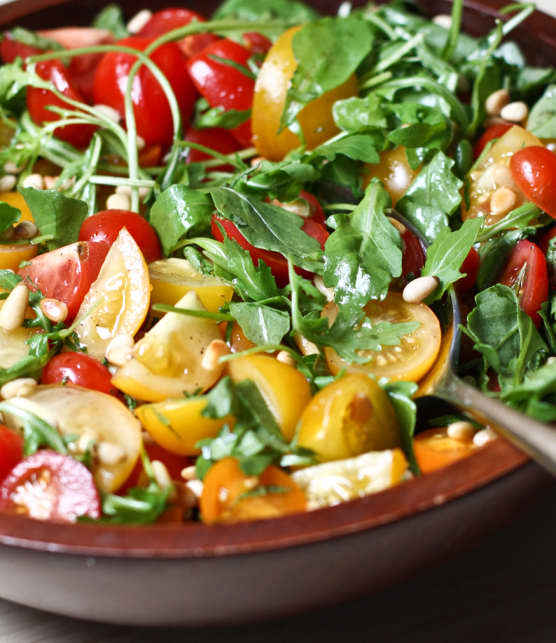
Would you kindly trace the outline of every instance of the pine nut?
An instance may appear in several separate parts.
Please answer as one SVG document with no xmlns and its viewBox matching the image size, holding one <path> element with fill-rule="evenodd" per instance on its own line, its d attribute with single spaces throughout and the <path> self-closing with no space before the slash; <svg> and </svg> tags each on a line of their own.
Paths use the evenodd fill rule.
<svg viewBox="0 0 556 643">
<path fill-rule="evenodd" d="M 447 433 L 448 437 L 456 440 L 465 442 L 472 440 L 472 439 L 476 432 L 476 427 L 471 422 L 467 421 L 458 421 L 452 423 L 448 425 L 447 429 Z"/>
<path fill-rule="evenodd" d="M 190 466 L 183 468 L 180 473 L 181 476 L 184 480 L 189 481 L 197 479 L 196 471 L 196 467 L 194 466 Z"/>
<path fill-rule="evenodd" d="M 77 449 L 77 453 L 86 453 L 88 449 L 98 442 L 99 437 L 96 431 L 89 429 L 87 429 L 80 437 L 77 441 L 76 445 Z"/>
<path fill-rule="evenodd" d="M 15 176 L 11 174 L 4 175 L 0 179 L 0 193 L 9 192 L 13 190 L 16 184 L 17 180 Z"/>
<path fill-rule="evenodd" d="M 434 16 L 432 20 L 433 23 L 448 30 L 451 28 L 452 20 L 450 15 L 446 14 L 439 14 Z"/>
<path fill-rule="evenodd" d="M 136 139 L 136 144 L 138 152 L 139 151 L 143 150 L 145 148 L 146 144 L 145 140 L 140 136 L 138 135 Z"/>
<path fill-rule="evenodd" d="M 408 283 L 405 287 L 402 294 L 403 300 L 409 303 L 420 303 L 435 291 L 439 284 L 438 278 L 434 276 L 424 276 L 415 279 Z"/>
<path fill-rule="evenodd" d="M 123 449 L 118 445 L 105 441 L 101 441 L 97 447 L 97 457 L 100 463 L 107 466 L 112 466 L 121 463 L 126 459 L 126 455 Z"/>
<path fill-rule="evenodd" d="M 515 207 L 517 200 L 517 194 L 510 188 L 504 186 L 499 188 L 492 194 L 490 202 L 490 211 L 492 215 L 499 216 L 504 215 L 511 211 Z"/>
<path fill-rule="evenodd" d="M 22 221 L 13 228 L 13 233 L 15 238 L 20 239 L 32 239 L 37 236 L 38 232 L 38 228 L 33 222 L 29 221 Z"/>
<path fill-rule="evenodd" d="M 528 106 L 524 102 L 520 101 L 516 101 L 508 104 L 501 110 L 500 114 L 503 119 L 511 122 L 520 123 L 524 121 L 527 117 L 529 112 Z"/>
<path fill-rule="evenodd" d="M 319 275 L 316 275 L 313 281 L 315 286 L 320 293 L 325 297 L 328 302 L 334 301 L 335 294 L 333 289 L 325 286 L 323 278 Z"/>
<path fill-rule="evenodd" d="M 499 163 L 495 165 L 492 175 L 496 185 L 500 187 L 504 187 L 511 188 L 515 187 L 515 183 L 512 176 L 510 168 L 502 163 Z"/>
<path fill-rule="evenodd" d="M 150 10 L 145 9 L 140 11 L 131 18 L 127 25 L 127 30 L 132 34 L 136 34 L 141 31 L 144 26 L 148 23 L 151 18 L 153 14 Z"/>
<path fill-rule="evenodd" d="M 491 428 L 486 428 L 479 431 L 475 434 L 473 438 L 473 442 L 475 446 L 480 447 L 495 439 L 497 435 Z"/>
<path fill-rule="evenodd" d="M 291 366 L 295 366 L 295 360 L 292 356 L 288 351 L 280 351 L 276 356 L 277 361 L 278 361 L 287 365 Z"/>
<path fill-rule="evenodd" d="M 21 327 L 25 317 L 25 313 L 28 302 L 29 290 L 23 283 L 18 283 L 9 294 L 0 311 L 0 328 L 9 332 Z"/>
<path fill-rule="evenodd" d="M 223 340 L 217 339 L 211 341 L 204 353 L 201 360 L 201 369 L 209 371 L 213 371 L 220 367 L 220 358 L 230 353 L 230 350 L 227 344 Z"/>
<path fill-rule="evenodd" d="M 33 188 L 41 191 L 44 187 L 44 183 L 43 178 L 39 173 L 33 173 L 25 177 L 21 182 L 21 186 L 24 188 Z"/>
<path fill-rule="evenodd" d="M 116 187 L 115 193 L 118 194 L 124 195 L 130 198 L 132 193 L 132 187 L 128 185 L 120 185 Z M 146 197 L 150 192 L 152 188 L 144 187 L 139 187 L 138 189 L 139 197 L 142 199 Z"/>
<path fill-rule="evenodd" d="M 11 174 L 18 174 L 22 172 L 24 168 L 24 167 L 17 166 L 14 162 L 10 161 L 7 161 L 4 165 L 3 169 L 6 173 Z"/>
<path fill-rule="evenodd" d="M 405 233 L 407 229 L 405 225 L 393 217 L 388 217 L 390 223 L 397 229 L 400 234 L 404 234 Z"/>
<path fill-rule="evenodd" d="M 196 498 L 198 498 L 202 495 L 203 489 L 203 481 L 196 479 L 187 482 L 185 485 L 190 491 L 192 491 Z"/>
<path fill-rule="evenodd" d="M 131 205 L 129 197 L 123 194 L 114 193 L 107 198 L 106 203 L 106 210 L 129 210 Z"/>
<path fill-rule="evenodd" d="M 43 179 L 45 189 L 49 190 L 57 188 L 56 187 L 56 183 L 58 182 L 59 176 L 44 176 Z"/>
<path fill-rule="evenodd" d="M 507 106 L 511 98 L 507 89 L 500 89 L 490 94 L 487 98 L 485 102 L 485 109 L 487 114 L 491 116 L 497 116 L 501 114 L 502 109 Z"/>
<path fill-rule="evenodd" d="M 151 464 L 154 478 L 161 489 L 170 489 L 169 499 L 172 500 L 176 499 L 177 495 L 170 475 L 164 463 L 158 460 L 153 460 Z"/>
<path fill-rule="evenodd" d="M 133 357 L 134 341 L 130 335 L 118 334 L 111 340 L 106 349 L 105 356 L 108 361 L 117 366 L 122 366 Z"/>
<path fill-rule="evenodd" d="M 317 355 L 321 353 L 317 345 L 309 340 L 304 336 L 297 333 L 295 336 L 296 343 L 303 354 L 304 355 Z"/>
<path fill-rule="evenodd" d="M 37 388 L 37 381 L 31 378 L 17 378 L 3 385 L 0 390 L 1 398 L 8 399 L 18 397 L 24 397 L 29 395 Z"/>
<path fill-rule="evenodd" d="M 92 107 L 101 115 L 101 116 L 115 123 L 119 123 L 121 117 L 119 112 L 115 109 L 108 105 L 102 104 L 97 104 Z"/>
<path fill-rule="evenodd" d="M 68 315 L 68 306 L 63 302 L 53 298 L 43 298 L 40 303 L 40 308 L 44 315 L 52 322 L 57 323 L 65 321 Z"/>
</svg>

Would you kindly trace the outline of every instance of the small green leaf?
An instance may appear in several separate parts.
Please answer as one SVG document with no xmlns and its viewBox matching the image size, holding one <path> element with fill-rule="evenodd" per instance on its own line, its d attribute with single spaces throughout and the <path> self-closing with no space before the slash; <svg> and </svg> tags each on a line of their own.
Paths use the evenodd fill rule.
<svg viewBox="0 0 556 643">
<path fill-rule="evenodd" d="M 234 302 L 230 304 L 230 312 L 235 318 L 248 339 L 258 345 L 271 344 L 280 344 L 284 335 L 290 330 L 290 317 L 288 313 L 265 305 L 253 303 Z"/>
</svg>

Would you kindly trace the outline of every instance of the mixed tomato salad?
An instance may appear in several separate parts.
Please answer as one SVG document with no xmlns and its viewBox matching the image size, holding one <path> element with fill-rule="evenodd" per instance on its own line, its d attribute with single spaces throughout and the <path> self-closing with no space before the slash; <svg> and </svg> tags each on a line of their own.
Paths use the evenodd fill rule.
<svg viewBox="0 0 556 643">
<path fill-rule="evenodd" d="M 492 429 L 454 410 L 422 415 L 419 395 L 446 355 L 443 299 L 455 288 L 464 314 L 461 374 L 488 395 L 547 423 L 556 418 L 556 69 L 529 66 L 510 33 L 534 10 L 532 4 L 513 4 L 485 37 L 472 38 L 461 31 L 462 0 L 454 0 L 452 14 L 425 18 L 403 0 L 355 8 L 345 1 L 331 17 L 293 0 L 226 0 L 211 17 L 178 6 L 125 18 L 117 4 L 106 7 L 90 25 L 31 31 L 15 26 L 0 36 L 0 512 L 59 522 L 79 521 L 128 524 L 204 522 L 208 524 L 275 517 L 337 504 L 425 475 L 473 453 L 497 436 Z"/>
</svg>

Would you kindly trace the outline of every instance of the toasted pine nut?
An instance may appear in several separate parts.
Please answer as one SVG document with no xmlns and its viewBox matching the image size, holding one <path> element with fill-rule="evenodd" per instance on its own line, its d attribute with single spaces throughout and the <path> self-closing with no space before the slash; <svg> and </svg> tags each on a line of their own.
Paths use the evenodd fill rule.
<svg viewBox="0 0 556 643">
<path fill-rule="evenodd" d="M 114 193 L 107 198 L 106 203 L 106 209 L 111 210 L 130 210 L 130 199 L 126 195 Z"/>
<path fill-rule="evenodd" d="M 4 399 L 8 399 L 16 397 L 24 397 L 32 393 L 37 386 L 36 380 L 29 378 L 17 378 L 3 385 L 0 390 L 0 394 Z"/>
<path fill-rule="evenodd" d="M 30 187 L 41 191 L 44 187 L 44 183 L 43 178 L 39 173 L 33 173 L 25 177 L 21 182 L 21 187 L 28 188 Z"/>
<path fill-rule="evenodd" d="M 11 161 L 7 161 L 4 165 L 3 169 L 6 173 L 13 174 L 18 174 L 23 171 L 24 168 L 19 166 L 13 162 Z"/>
<path fill-rule="evenodd" d="M 424 276 L 415 279 L 408 283 L 405 287 L 402 294 L 403 300 L 409 303 L 420 303 L 435 291 L 439 284 L 438 278 L 434 276 Z"/>
<path fill-rule="evenodd" d="M 132 193 L 132 187 L 128 185 L 118 185 L 115 190 L 116 194 L 121 194 L 126 196 L 130 198 Z M 138 187 L 139 198 L 144 198 L 148 195 L 151 189 L 147 187 Z"/>
<path fill-rule="evenodd" d="M 97 104 L 92 107 L 99 113 L 99 114 L 105 118 L 117 123 L 120 121 L 121 117 L 119 112 L 115 109 L 108 105 L 102 104 Z"/>
<path fill-rule="evenodd" d="M 118 445 L 105 441 L 101 441 L 97 447 L 97 456 L 100 463 L 104 465 L 110 466 L 118 464 L 122 462 L 126 459 L 126 455 L 123 449 Z"/>
<path fill-rule="evenodd" d="M 498 116 L 503 108 L 509 103 L 510 97 L 509 93 L 507 89 L 500 89 L 490 94 L 487 98 L 485 102 L 485 109 L 487 114 L 491 116 Z"/>
<path fill-rule="evenodd" d="M 510 188 L 504 186 L 499 188 L 492 194 L 490 202 L 490 213 L 496 216 L 505 215 L 513 209 L 517 201 L 517 194 Z"/>
<path fill-rule="evenodd" d="M 24 321 L 26 308 L 28 303 L 29 292 L 27 286 L 19 282 L 9 294 L 0 311 L 0 328 L 9 332 L 14 330 L 20 327 Z"/>
<path fill-rule="evenodd" d="M 38 235 L 38 228 L 33 222 L 29 221 L 22 221 L 13 228 L 14 237 L 18 239 L 31 239 Z"/>
<path fill-rule="evenodd" d="M 290 366 L 294 366 L 296 362 L 295 363 L 295 359 L 292 356 L 288 351 L 281 351 L 277 354 L 276 358 L 277 360 L 278 361 L 285 364 Z"/>
<path fill-rule="evenodd" d="M 446 14 L 439 14 L 433 17 L 432 22 L 437 25 L 442 27 L 447 30 L 451 28 L 452 20 L 450 15 Z"/>
<path fill-rule="evenodd" d="M 127 25 L 127 30 L 132 34 L 137 34 L 148 23 L 151 18 L 153 14 L 150 10 L 145 9 L 140 11 L 131 18 Z"/>
<path fill-rule="evenodd" d="M 295 340 L 299 348 L 304 355 L 319 355 L 320 351 L 317 345 L 298 333 L 295 333 Z"/>
<path fill-rule="evenodd" d="M 44 176 L 43 178 L 44 188 L 50 190 L 55 188 L 59 178 L 59 176 Z"/>
<path fill-rule="evenodd" d="M 203 355 L 201 361 L 201 367 L 203 370 L 212 371 L 216 370 L 220 365 L 219 361 L 221 357 L 230 353 L 231 352 L 227 344 L 223 340 L 215 339 L 210 342 Z"/>
<path fill-rule="evenodd" d="M 118 366 L 122 366 L 133 357 L 134 340 L 131 336 L 123 334 L 118 334 L 111 340 L 106 349 L 105 354 L 106 359 L 113 364 Z"/>
<path fill-rule="evenodd" d="M 192 491 L 194 495 L 198 498 L 202 495 L 203 487 L 203 482 L 200 480 L 196 479 L 188 481 L 185 485 L 186 487 Z"/>
<path fill-rule="evenodd" d="M 479 447 L 484 445 L 493 440 L 498 436 L 491 428 L 486 428 L 479 431 L 474 435 L 473 440 L 474 445 Z"/>
<path fill-rule="evenodd" d="M 319 275 L 315 275 L 313 282 L 318 291 L 326 298 L 328 302 L 334 301 L 335 294 L 333 289 L 325 286 L 323 278 Z"/>
<path fill-rule="evenodd" d="M 170 493 L 168 497 L 171 500 L 175 500 L 177 496 L 175 488 L 169 473 L 164 463 L 158 460 L 153 460 L 151 464 L 153 473 L 155 480 L 159 486 L 163 489 L 170 489 Z"/>
<path fill-rule="evenodd" d="M 447 434 L 450 438 L 461 441 L 470 441 L 475 434 L 477 429 L 471 422 L 465 421 L 458 421 L 452 423 L 448 425 L 447 430 Z"/>
<path fill-rule="evenodd" d="M 63 302 L 53 298 L 43 298 L 40 303 L 40 308 L 44 315 L 51 321 L 55 323 L 63 322 L 67 318 L 68 312 L 68 306 Z"/>
<path fill-rule="evenodd" d="M 515 187 L 515 183 L 512 176 L 510 168 L 506 164 L 498 163 L 494 168 L 492 175 L 496 185 L 500 187 L 506 187 L 511 188 Z"/>
<path fill-rule="evenodd" d="M 189 481 L 197 479 L 196 470 L 195 466 L 189 466 L 184 468 L 183 468 L 180 473 L 181 476 L 184 480 Z"/>
<path fill-rule="evenodd" d="M 517 123 L 521 123 L 527 118 L 529 111 L 527 104 L 521 101 L 517 101 L 508 104 L 501 110 L 500 114 L 503 119 L 509 121 Z"/>
<path fill-rule="evenodd" d="M 0 178 L 0 193 L 9 192 L 13 190 L 16 184 L 17 180 L 15 176 L 11 174 L 7 174 Z"/>
<path fill-rule="evenodd" d="M 405 233 L 407 229 L 405 225 L 393 217 L 388 217 L 390 223 L 397 229 L 400 234 L 404 234 Z"/>
</svg>

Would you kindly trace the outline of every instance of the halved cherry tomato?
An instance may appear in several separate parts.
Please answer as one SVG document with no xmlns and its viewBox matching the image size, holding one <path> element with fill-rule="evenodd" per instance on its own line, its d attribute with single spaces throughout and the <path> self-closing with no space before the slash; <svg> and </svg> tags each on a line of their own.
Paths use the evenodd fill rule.
<svg viewBox="0 0 556 643">
<path fill-rule="evenodd" d="M 74 109 L 73 107 L 55 96 L 51 91 L 30 86 L 27 90 L 27 107 L 34 122 L 40 125 L 44 123 L 60 120 L 60 115 L 46 108 L 52 105 L 63 109 Z M 58 60 L 38 62 L 34 69 L 40 77 L 53 83 L 57 90 L 72 100 L 84 102 L 84 98 L 74 85 L 65 66 Z M 54 131 L 55 136 L 77 147 L 85 147 L 89 142 L 96 128 L 92 125 L 81 124 L 77 125 L 69 125 L 59 128 Z"/>
<path fill-rule="evenodd" d="M 200 504 L 202 518 L 205 523 L 230 522 L 271 518 L 304 511 L 306 504 L 305 495 L 289 475 L 275 466 L 270 466 L 259 476 L 248 476 L 241 469 L 236 458 L 227 457 L 213 465 L 205 477 Z M 244 495 L 249 491 L 266 487 L 267 493 L 260 495 Z M 280 487 L 280 491 L 273 492 L 270 487 Z"/>
<path fill-rule="evenodd" d="M 255 82 L 253 78 L 239 70 L 235 67 L 219 60 L 224 59 L 245 67 L 247 72 L 247 63 L 253 52 L 230 40 L 220 40 L 210 45 L 200 53 L 189 59 L 187 66 L 193 82 L 202 96 L 206 99 L 211 107 L 220 107 L 227 111 L 231 110 L 242 111 L 250 110 L 252 106 Z M 242 146 L 247 147 L 252 143 L 251 120 L 249 119 L 231 130 Z"/>
<path fill-rule="evenodd" d="M 15 59 L 19 57 L 23 59 L 36 55 L 44 53 L 41 49 L 28 45 L 14 39 L 8 31 L 3 33 L 0 43 L 0 57 L 4 63 L 12 63 Z"/>
<path fill-rule="evenodd" d="M 101 513 L 99 496 L 91 473 L 84 465 L 73 458 L 50 450 L 41 450 L 18 463 L 0 485 L 0 512 L 24 515 L 37 519 L 58 522 L 75 522 L 78 517 L 85 516 L 97 519 Z"/>
<path fill-rule="evenodd" d="M 144 37 L 155 37 L 169 32 L 180 27 L 185 26 L 193 22 L 205 22 L 205 19 L 199 13 L 180 7 L 171 7 L 154 13 L 144 27 L 139 31 L 138 35 Z M 195 55 L 207 47 L 219 38 L 211 33 L 202 33 L 188 36 L 180 40 L 176 43 L 187 57 Z"/>
<path fill-rule="evenodd" d="M 320 203 L 316 197 L 312 194 L 304 190 L 300 192 L 299 198 L 304 200 L 309 203 L 310 214 L 309 218 L 321 224 L 325 225 L 325 216 L 324 211 Z"/>
<path fill-rule="evenodd" d="M 190 127 L 186 133 L 185 140 L 205 146 L 223 154 L 231 154 L 239 150 L 240 146 L 236 138 L 231 134 L 229 130 L 222 128 L 215 128 L 197 129 Z M 190 148 L 187 153 L 187 163 L 192 163 L 207 160 L 214 158 L 202 151 Z M 228 171 L 233 168 L 229 165 L 224 164 L 213 168 L 217 171 Z"/>
<path fill-rule="evenodd" d="M 460 272 L 464 273 L 466 276 L 456 282 L 455 287 L 460 294 L 471 290 L 475 284 L 480 266 L 480 258 L 479 254 L 475 248 L 471 248 L 465 260 L 460 268 Z"/>
<path fill-rule="evenodd" d="M 111 373 L 104 365 L 92 357 L 84 353 L 70 351 L 61 353 L 53 357 L 43 370 L 41 377 L 41 384 L 67 383 L 113 395 L 118 393 L 111 383 Z"/>
<path fill-rule="evenodd" d="M 269 51 L 272 46 L 272 41 L 262 34 L 257 32 L 247 32 L 243 34 L 243 40 L 247 48 L 251 50 L 254 53 L 265 54 Z"/>
<path fill-rule="evenodd" d="M 497 123 L 489 126 L 475 144 L 473 150 L 474 158 L 477 159 L 481 154 L 487 145 L 493 140 L 499 138 L 509 130 L 514 124 L 507 122 L 502 123 Z"/>
<path fill-rule="evenodd" d="M 543 146 L 531 146 L 517 151 L 510 160 L 510 167 L 513 179 L 528 199 L 551 216 L 556 219 L 556 154 Z"/>
<path fill-rule="evenodd" d="M 247 338 L 239 324 L 236 322 L 234 322 L 232 328 L 230 336 L 230 347 L 233 353 L 240 352 L 256 347 L 252 341 Z"/>
<path fill-rule="evenodd" d="M 132 95 L 137 132 L 144 140 L 147 145 L 152 144 L 170 145 L 173 135 L 173 123 L 167 99 L 160 85 L 148 68 L 142 66 L 135 77 Z M 136 60 L 136 56 L 118 52 L 110 52 L 103 57 L 95 73 L 94 94 L 95 102 L 111 106 L 124 116 L 124 99 L 129 73 Z M 157 48 L 150 56 L 166 77 L 175 94 L 184 122 L 188 122 L 192 114 L 197 93 L 185 68 L 186 58 L 176 43 L 167 43 Z M 155 38 L 131 37 L 118 41 L 118 45 L 132 48 L 142 51 L 153 42 Z"/>
<path fill-rule="evenodd" d="M 0 425 L 0 482 L 3 481 L 8 474 L 23 458 L 23 438 L 15 431 L 3 425 Z"/>
<path fill-rule="evenodd" d="M 100 212 L 85 219 L 79 233 L 79 240 L 88 242 L 96 247 L 99 253 L 104 258 L 115 241 L 121 229 L 125 227 L 141 250 L 148 264 L 161 258 L 162 252 L 159 240 L 153 227 L 140 215 L 131 211 L 114 209 Z"/>
<path fill-rule="evenodd" d="M 535 244 L 527 240 L 521 240 L 515 247 L 500 278 L 499 282 L 517 290 L 521 308 L 531 317 L 537 327 L 542 323 L 537 311 L 548 298 L 548 273 L 546 260 L 540 248 Z"/>
<path fill-rule="evenodd" d="M 426 256 L 423 248 L 417 236 L 407 228 L 401 235 L 404 248 L 402 259 L 402 274 L 405 278 L 411 275 L 418 276 L 426 261 Z"/>
<path fill-rule="evenodd" d="M 472 440 L 458 440 L 448 437 L 446 427 L 433 428 L 418 434 L 415 438 L 413 444 L 415 456 L 420 469 L 423 474 L 429 473 L 439 469 L 470 455 L 473 451 L 474 447 Z"/>
<path fill-rule="evenodd" d="M 98 274 L 102 261 L 98 256 L 93 245 L 86 242 L 76 242 L 76 243 L 39 255 L 18 271 L 28 288 L 41 290 L 43 295 L 57 299 L 65 303 L 68 307 L 68 322 L 74 318 L 85 295 Z"/>
<path fill-rule="evenodd" d="M 367 186 L 370 181 L 375 177 L 379 179 L 391 197 L 393 207 L 402 198 L 419 172 L 421 168 L 412 168 L 408 161 L 406 148 L 403 145 L 398 147 L 381 152 L 379 164 L 365 164 L 363 171 L 363 185 Z"/>
</svg>

